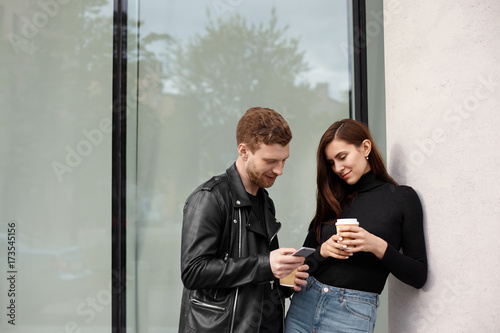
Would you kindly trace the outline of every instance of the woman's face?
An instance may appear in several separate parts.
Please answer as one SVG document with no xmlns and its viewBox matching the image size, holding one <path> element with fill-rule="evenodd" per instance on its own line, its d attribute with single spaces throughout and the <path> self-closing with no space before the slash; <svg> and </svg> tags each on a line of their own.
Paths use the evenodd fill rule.
<svg viewBox="0 0 500 333">
<path fill-rule="evenodd" d="M 355 184 L 364 174 L 371 170 L 371 168 L 366 158 L 369 154 L 371 149 L 371 142 L 368 140 L 363 141 L 362 145 L 359 147 L 339 139 L 335 139 L 327 145 L 325 149 L 325 155 L 328 163 L 330 163 L 333 172 L 346 182 L 351 185 Z"/>
</svg>

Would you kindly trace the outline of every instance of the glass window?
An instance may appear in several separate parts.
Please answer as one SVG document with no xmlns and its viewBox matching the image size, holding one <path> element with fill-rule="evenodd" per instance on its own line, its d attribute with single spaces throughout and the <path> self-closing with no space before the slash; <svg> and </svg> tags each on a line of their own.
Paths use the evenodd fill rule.
<svg viewBox="0 0 500 333">
<path fill-rule="evenodd" d="M 180 234 L 184 201 L 195 187 L 212 176 L 221 173 L 235 161 L 237 156 L 235 134 L 236 122 L 249 107 L 258 106 L 273 108 L 282 114 L 289 123 L 294 137 L 291 143 L 291 154 L 283 174 L 269 191 L 277 209 L 277 218 L 284 223 L 279 235 L 281 246 L 300 247 L 315 209 L 315 156 L 320 137 L 329 125 L 337 120 L 349 117 L 349 60 L 344 48 L 347 42 L 348 16 L 347 2 L 323 0 L 307 1 L 216 1 L 206 2 L 181 0 L 165 2 L 139 1 L 130 23 L 139 51 L 137 86 L 138 119 L 128 130 L 137 133 L 136 162 L 136 182 L 129 187 L 138 194 L 129 205 L 135 205 L 136 217 L 128 219 L 129 249 L 133 246 L 133 257 L 129 257 L 128 272 L 137 282 L 128 288 L 129 310 L 138 316 L 128 315 L 129 325 L 140 331 L 177 332 L 182 286 L 180 279 Z M 140 19 L 140 30 L 135 24 Z"/>
<path fill-rule="evenodd" d="M 20 0 L 3 2 L 1 7 L 0 64 L 0 208 L 0 249 L 1 265 L 0 302 L 2 310 L 1 332 L 109 332 L 111 328 L 111 124 L 112 50 L 113 23 L 110 1 L 38 1 Z"/>
<path fill-rule="evenodd" d="M 128 332 L 177 332 L 182 287 L 179 269 L 182 210 L 186 197 L 200 183 L 230 166 L 236 159 L 235 127 L 240 116 L 251 106 L 271 107 L 284 115 L 292 129 L 291 156 L 281 177 L 269 191 L 277 209 L 277 218 L 284 223 L 279 235 L 281 246 L 300 247 L 315 209 L 315 155 L 320 136 L 332 122 L 349 116 L 351 89 L 349 39 L 351 1 L 308 0 L 215 0 L 211 1 L 179 0 L 166 2 L 128 1 L 127 104 L 127 301 Z M 0 4 L 0 186 L 0 251 L 7 282 L 0 284 L 0 303 L 7 312 L 0 326 L 2 332 L 63 332 L 109 332 L 111 325 L 111 285 L 115 281 L 111 266 L 111 207 L 113 44 L 113 0 L 89 0 L 82 2 L 21 0 Z M 369 55 L 377 61 L 368 64 L 372 79 L 377 80 L 377 68 L 384 53 L 373 45 L 379 45 L 383 35 L 377 33 Z M 383 136 L 383 121 L 381 117 L 372 122 Z M 367 11 L 381 13 L 381 0 L 373 7 L 367 6 Z M 384 105 L 374 94 L 369 105 Z M 381 15 L 376 15 L 372 24 L 379 24 Z"/>
</svg>

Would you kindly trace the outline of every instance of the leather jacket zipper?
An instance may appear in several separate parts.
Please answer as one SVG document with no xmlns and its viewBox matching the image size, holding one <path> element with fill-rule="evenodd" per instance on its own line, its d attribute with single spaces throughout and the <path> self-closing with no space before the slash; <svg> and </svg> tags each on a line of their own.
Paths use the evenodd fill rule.
<svg viewBox="0 0 500 333">
<path fill-rule="evenodd" d="M 269 241 L 268 248 L 269 252 L 270 250 L 270 246 L 272 242 L 272 241 L 277 235 L 281 228 L 281 224 L 277 230 L 276 230 L 272 236 Z M 274 285 L 275 281 L 273 280 L 270 281 L 271 290 L 275 289 L 274 288 Z"/>
<path fill-rule="evenodd" d="M 242 220 L 241 209 L 242 208 L 238 209 L 239 216 L 238 229 L 238 243 L 239 241 L 238 248 L 238 257 L 241 258 L 242 254 Z"/>
<path fill-rule="evenodd" d="M 242 222 L 241 209 L 242 208 L 238 209 L 238 238 L 238 257 L 241 258 L 242 252 Z M 231 322 L 230 333 L 232 333 L 234 329 L 234 323 L 237 306 L 237 304 L 239 293 L 239 288 L 236 289 L 236 290 L 234 302 L 232 318 Z"/>
<path fill-rule="evenodd" d="M 277 285 L 277 290 L 279 298 L 283 313 L 282 320 L 283 327 L 285 327 L 285 317 L 284 319 L 285 308 L 281 293 L 279 287 L 279 285 Z M 281 228 L 281 224 L 270 239 L 269 244 L 270 247 L 272 241 L 277 235 Z M 271 290 L 273 290 L 275 281 L 273 280 L 271 281 L 270 282 L 271 286 Z"/>
<path fill-rule="evenodd" d="M 198 306 L 207 308 L 220 311 L 225 311 L 226 309 L 227 308 L 217 306 L 210 304 L 202 302 L 196 299 L 190 299 L 190 302 L 193 304 Z"/>
</svg>

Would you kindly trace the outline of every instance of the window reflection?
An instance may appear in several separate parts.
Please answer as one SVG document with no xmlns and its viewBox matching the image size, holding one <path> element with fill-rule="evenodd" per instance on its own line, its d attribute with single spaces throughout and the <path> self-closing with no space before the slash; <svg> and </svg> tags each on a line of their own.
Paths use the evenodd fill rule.
<svg viewBox="0 0 500 333">
<path fill-rule="evenodd" d="M 16 244 L 17 275 L 15 296 L 17 321 L 15 326 L 2 322 L 1 332 L 33 332 L 34 328 L 38 332 L 62 332 L 69 321 L 76 324 L 72 330 L 100 332 L 110 330 L 111 305 L 108 296 L 111 277 L 110 245 L 111 241 L 111 129 L 101 126 L 111 119 L 112 55 L 112 8 L 109 0 L 67 1 L 2 1 L 0 8 L 0 143 L 0 254 L 4 260 L 7 256 L 2 233 L 6 231 L 5 222 L 14 219 L 17 225 Z M 0 302 L 5 310 L 7 300 L 6 283 L 0 284 Z M 94 309 L 92 319 L 89 314 L 89 299 L 94 301 L 99 310 Z"/>
<path fill-rule="evenodd" d="M 173 333 L 177 327 L 181 293 L 179 264 L 182 209 L 185 199 L 196 186 L 213 175 L 223 172 L 236 158 L 235 128 L 239 117 L 249 108 L 255 106 L 270 107 L 283 114 L 292 128 L 291 156 L 281 177 L 270 190 L 277 209 L 277 217 L 284 225 L 279 235 L 282 246 L 297 247 L 301 245 L 314 210 L 315 196 L 315 150 L 321 134 L 334 120 L 349 117 L 349 64 L 341 48 L 347 41 L 347 10 L 345 1 L 232 1 L 230 5 L 224 1 L 204 2 L 192 1 L 140 2 L 140 20 L 141 52 L 148 55 L 139 62 L 137 173 L 138 214 L 137 221 L 137 323 L 138 331 L 168 327 Z M 161 82 L 161 89 L 155 84 Z"/>
</svg>

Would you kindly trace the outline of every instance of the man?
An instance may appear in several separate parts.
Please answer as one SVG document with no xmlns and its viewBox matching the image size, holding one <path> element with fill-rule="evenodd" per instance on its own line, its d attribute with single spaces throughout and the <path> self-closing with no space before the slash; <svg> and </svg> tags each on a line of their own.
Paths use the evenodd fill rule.
<svg viewBox="0 0 500 333">
<path fill-rule="evenodd" d="M 224 174 L 214 177 L 201 185 L 188 197 L 184 209 L 181 252 L 181 273 L 184 286 L 181 309 L 179 332 L 255 333 L 274 332 L 284 332 L 284 298 L 292 293 L 292 288 L 279 286 L 279 279 L 288 275 L 297 268 L 294 291 L 299 291 L 306 283 L 308 265 L 303 265 L 305 257 L 290 256 L 296 249 L 279 247 L 276 235 L 282 224 L 276 220 L 274 205 L 265 188 L 272 186 L 276 178 L 282 174 L 285 162 L 289 155 L 289 145 L 292 135 L 287 122 L 274 110 L 257 107 L 248 110 L 238 123 L 236 134 L 238 149 L 238 159 Z"/>
</svg>

